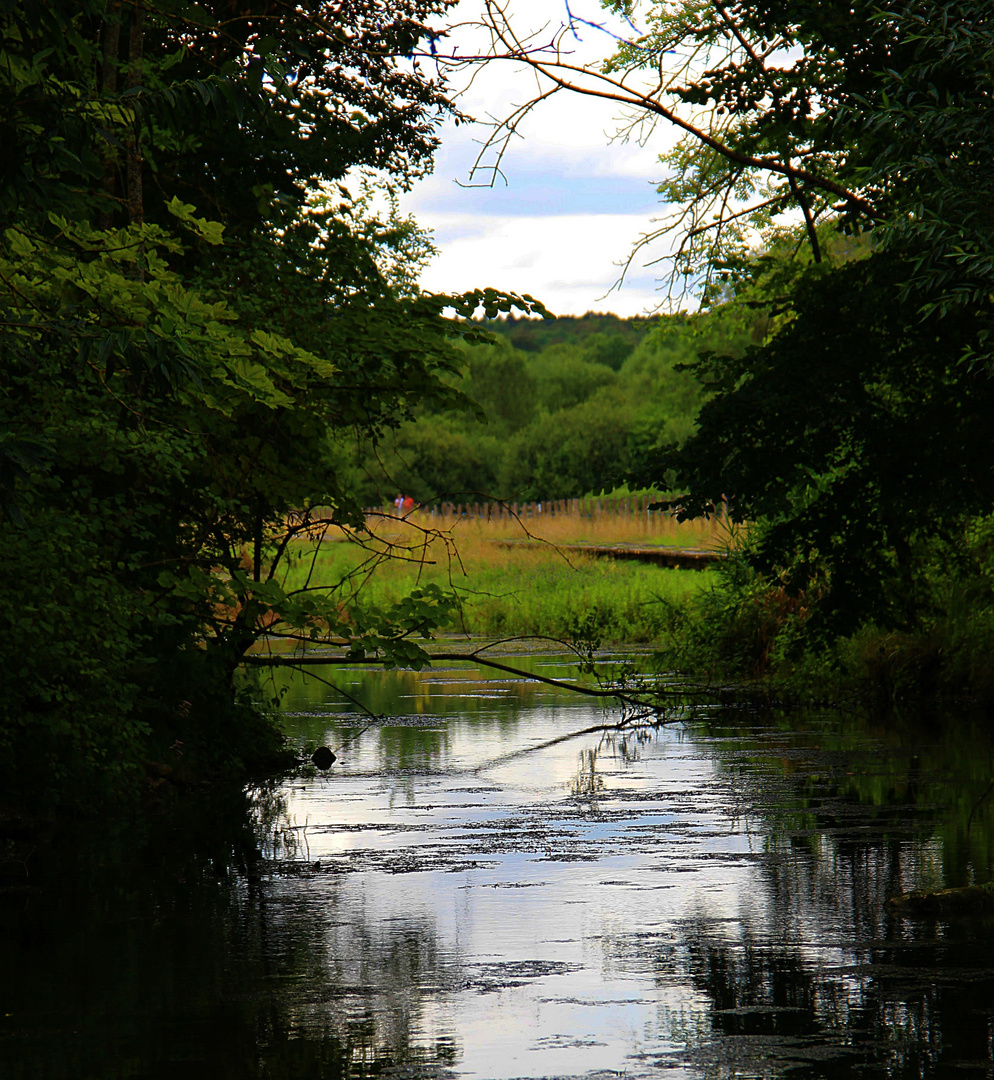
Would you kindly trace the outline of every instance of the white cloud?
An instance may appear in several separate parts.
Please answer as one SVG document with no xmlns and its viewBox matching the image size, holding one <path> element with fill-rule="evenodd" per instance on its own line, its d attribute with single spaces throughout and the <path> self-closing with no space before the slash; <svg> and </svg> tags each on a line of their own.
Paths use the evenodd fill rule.
<svg viewBox="0 0 994 1080">
<path fill-rule="evenodd" d="M 564 91 L 539 106 L 521 125 L 522 138 L 513 139 L 500 165 L 507 181 L 498 177 L 493 187 L 466 188 L 470 170 L 488 133 L 483 125 L 445 125 L 435 175 L 422 181 L 402 202 L 422 225 L 433 229 L 441 254 L 423 276 L 422 286 L 438 291 L 457 291 L 487 285 L 538 297 L 554 312 L 580 314 L 588 310 L 614 311 L 623 315 L 641 314 L 664 300 L 655 281 L 666 269 L 633 267 L 620 290 L 611 292 L 634 245 L 662 210 L 653 184 L 663 172 L 657 157 L 675 139 L 672 130 L 660 128 L 645 148 L 634 142 L 610 142 L 619 125 L 618 106 Z M 503 118 L 514 105 L 526 102 L 534 93 L 535 76 L 515 65 L 496 63 L 480 70 L 459 104 L 471 116 Z M 545 39 L 566 19 L 563 0 L 519 0 L 511 17 L 522 32 L 546 26 Z M 610 35 L 588 28 L 579 43 L 569 39 L 577 60 L 588 61 L 609 54 L 612 44 Z M 480 0 L 463 0 L 453 12 L 453 20 L 470 19 Z M 586 0 L 586 17 L 600 22 L 607 15 L 593 0 Z M 461 51 L 472 52 L 472 39 L 462 30 Z M 575 0 L 570 7 L 577 14 L 585 0 Z M 661 254 L 661 249 L 642 256 L 639 263 Z"/>
<path fill-rule="evenodd" d="M 422 277 L 423 287 L 440 292 L 456 292 L 475 287 L 492 287 L 535 296 L 556 314 L 581 314 L 589 310 L 610 311 L 627 316 L 643 314 L 660 304 L 663 295 L 656 291 L 654 278 L 636 262 L 622 284 L 615 289 L 622 271 L 620 266 L 646 226 L 646 218 L 637 214 L 593 214 L 514 217 L 437 213 L 423 223 L 436 226 L 441 254 Z"/>
</svg>

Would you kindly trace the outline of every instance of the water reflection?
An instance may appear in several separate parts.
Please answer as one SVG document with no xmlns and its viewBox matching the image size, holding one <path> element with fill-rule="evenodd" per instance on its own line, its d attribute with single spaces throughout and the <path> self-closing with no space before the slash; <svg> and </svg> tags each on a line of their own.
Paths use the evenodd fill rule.
<svg viewBox="0 0 994 1080">
<path fill-rule="evenodd" d="M 103 836 L 30 880 L 9 860 L 0 879 L 0 1077 L 95 1077 L 584 1077 L 991 1076 L 994 1051 L 994 935 L 986 924 L 913 922 L 889 915 L 883 901 L 897 890 L 982 879 L 991 866 L 990 738 L 983 724 L 965 721 L 950 739 L 914 724 L 871 725 L 855 717 L 711 715 L 661 730 L 613 731 L 611 714 L 528 680 L 489 683 L 480 672 L 337 671 L 327 673 L 385 717 L 373 724 L 315 679 L 291 683 L 286 699 L 289 729 L 302 746 L 323 742 L 342 752 L 334 768 L 226 808 L 206 801 L 144 835 Z M 545 671 L 567 662 L 544 657 Z"/>
<path fill-rule="evenodd" d="M 584 749 L 579 752 L 576 774 L 569 780 L 569 787 L 572 794 L 577 797 L 592 797 L 605 788 L 604 778 L 597 771 L 597 762 L 598 748 Z"/>
<path fill-rule="evenodd" d="M 770 926 L 745 924 L 732 936 L 727 925 L 699 914 L 682 925 L 684 970 L 710 1002 L 708 1023 L 687 1040 L 682 1060 L 693 1062 L 707 1075 L 779 1075 L 788 1070 L 797 1076 L 846 1077 L 875 1073 L 890 1076 L 991 1076 L 994 1009 L 994 958 L 986 929 L 884 926 L 879 937 L 866 939 L 844 932 L 836 938 L 795 931 L 770 934 Z"/>
<path fill-rule="evenodd" d="M 889 915 L 884 899 L 911 888 L 961 884 L 989 874 L 988 848 L 992 820 L 981 798 L 989 783 L 981 763 L 990 760 L 990 734 L 983 725 L 952 722 L 952 738 L 940 739 L 935 727 L 899 722 L 873 727 L 845 719 L 795 720 L 771 731 L 725 723 L 707 724 L 720 769 L 742 788 L 767 831 L 763 872 L 765 910 L 731 923 L 702 910 L 684 919 L 681 935 L 683 968 L 710 1002 L 708 1024 L 687 1041 L 685 1057 L 709 1075 L 781 1075 L 844 1077 L 875 1073 L 894 1077 L 994 1075 L 994 938 L 989 921 L 916 922 Z"/>
</svg>

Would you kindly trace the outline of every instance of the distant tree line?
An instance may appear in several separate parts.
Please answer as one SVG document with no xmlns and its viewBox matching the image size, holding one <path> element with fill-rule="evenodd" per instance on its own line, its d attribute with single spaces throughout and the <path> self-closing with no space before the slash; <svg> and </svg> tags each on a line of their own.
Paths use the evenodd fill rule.
<svg viewBox="0 0 994 1080">
<path fill-rule="evenodd" d="M 686 368 L 704 348 L 741 346 L 748 336 L 744 327 L 732 330 L 683 316 L 627 320 L 613 315 L 591 314 L 553 319 L 498 319 L 486 323 L 497 343 L 463 346 L 463 369 L 449 381 L 469 400 L 454 408 L 421 407 L 416 415 L 362 457 L 357 485 L 371 505 L 393 498 L 399 490 L 423 502 L 461 493 L 478 493 L 509 500 L 542 500 L 577 497 L 621 487 L 636 464 L 665 445 L 681 445 L 690 435 L 705 395 L 701 385 Z"/>
</svg>

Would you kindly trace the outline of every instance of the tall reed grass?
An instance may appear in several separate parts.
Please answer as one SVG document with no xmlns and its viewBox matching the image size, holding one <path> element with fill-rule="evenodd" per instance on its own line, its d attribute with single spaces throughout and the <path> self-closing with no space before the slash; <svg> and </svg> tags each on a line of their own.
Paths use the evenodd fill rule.
<svg viewBox="0 0 994 1080">
<path fill-rule="evenodd" d="M 620 513 L 535 513 L 531 504 L 519 508 L 518 513 L 491 517 L 418 509 L 403 517 L 392 508 L 370 512 L 367 521 L 372 531 L 386 535 L 399 529 L 404 534 L 420 529 L 435 530 L 469 541 L 482 540 L 498 541 L 535 539 L 554 544 L 628 544 L 638 546 L 666 545 L 698 550 L 722 549 L 728 541 L 728 526 L 723 518 L 678 522 L 674 516 L 662 512 Z"/>
</svg>

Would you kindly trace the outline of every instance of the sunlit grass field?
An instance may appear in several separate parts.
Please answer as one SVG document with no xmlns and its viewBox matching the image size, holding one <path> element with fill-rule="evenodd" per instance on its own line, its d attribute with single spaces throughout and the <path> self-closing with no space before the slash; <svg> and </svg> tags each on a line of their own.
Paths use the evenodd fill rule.
<svg viewBox="0 0 994 1080">
<path fill-rule="evenodd" d="M 323 541 L 300 546 L 287 582 L 290 587 L 321 586 L 339 589 L 341 597 L 371 608 L 397 601 L 413 589 L 431 583 L 456 589 L 461 597 L 461 612 L 449 631 L 485 637 L 540 635 L 574 639 L 581 636 L 607 643 L 642 643 L 660 640 L 684 601 L 711 583 L 710 571 L 675 570 L 642 563 L 587 556 L 556 547 L 573 543 L 642 544 L 646 534 L 621 517 L 581 520 L 564 516 L 490 521 L 416 513 L 403 520 L 393 515 L 369 518 L 370 533 L 347 539 L 331 532 Z M 723 537 L 716 526 L 680 525 L 669 518 L 654 536 L 671 544 L 694 549 L 719 547 Z M 501 541 L 528 541 L 505 547 Z"/>
</svg>

